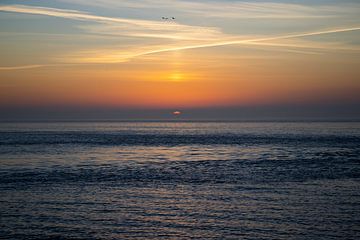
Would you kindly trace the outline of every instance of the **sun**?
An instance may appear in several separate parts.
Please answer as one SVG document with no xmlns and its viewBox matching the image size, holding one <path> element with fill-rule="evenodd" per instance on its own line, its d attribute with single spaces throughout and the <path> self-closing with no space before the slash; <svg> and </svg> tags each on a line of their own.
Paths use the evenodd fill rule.
<svg viewBox="0 0 360 240">
<path fill-rule="evenodd" d="M 182 112 L 180 111 L 175 111 L 172 113 L 174 116 L 178 116 L 182 114 Z"/>
</svg>

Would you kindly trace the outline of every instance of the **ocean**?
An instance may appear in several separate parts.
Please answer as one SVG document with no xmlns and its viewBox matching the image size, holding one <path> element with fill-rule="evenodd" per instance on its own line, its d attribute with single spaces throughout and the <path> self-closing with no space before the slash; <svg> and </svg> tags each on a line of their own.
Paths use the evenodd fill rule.
<svg viewBox="0 0 360 240">
<path fill-rule="evenodd" d="M 310 239 L 360 239 L 360 123 L 354 122 L 73 122 L 44 123 L 0 123 L 0 239 Z"/>
</svg>

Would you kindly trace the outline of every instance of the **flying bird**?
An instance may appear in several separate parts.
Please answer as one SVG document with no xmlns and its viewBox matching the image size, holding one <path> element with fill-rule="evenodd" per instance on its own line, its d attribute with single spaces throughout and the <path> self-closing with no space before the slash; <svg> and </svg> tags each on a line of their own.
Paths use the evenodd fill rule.
<svg viewBox="0 0 360 240">
<path fill-rule="evenodd" d="M 175 20 L 177 18 L 174 17 L 170 17 L 172 18 L 166 17 L 162 17 L 163 20 L 170 20 L 168 19 Z"/>
</svg>

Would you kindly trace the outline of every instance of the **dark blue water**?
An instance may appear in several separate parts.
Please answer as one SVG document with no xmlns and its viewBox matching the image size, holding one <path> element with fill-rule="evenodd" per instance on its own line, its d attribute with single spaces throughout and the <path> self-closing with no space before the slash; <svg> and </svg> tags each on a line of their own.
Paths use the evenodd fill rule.
<svg viewBox="0 0 360 240">
<path fill-rule="evenodd" d="M 360 123 L 186 123 L 142 122 L 121 123 L 0 123 L 0 239 L 230 239 L 360 239 Z"/>
</svg>

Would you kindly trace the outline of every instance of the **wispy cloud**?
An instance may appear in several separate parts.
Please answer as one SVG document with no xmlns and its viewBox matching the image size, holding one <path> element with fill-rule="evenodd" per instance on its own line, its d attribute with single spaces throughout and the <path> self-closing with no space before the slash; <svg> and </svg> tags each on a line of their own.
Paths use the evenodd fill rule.
<svg viewBox="0 0 360 240">
<path fill-rule="evenodd" d="M 325 30 L 315 31 L 311 32 L 299 33 L 285 35 L 281 36 L 269 37 L 256 40 L 257 42 L 262 41 L 276 40 L 280 39 L 293 38 L 303 37 L 320 35 L 327 34 L 338 33 L 345 32 L 356 31 L 360 30 L 360 26 L 354 26 L 356 27 L 341 28 L 337 28 Z"/>
<path fill-rule="evenodd" d="M 30 69 L 39 68 L 47 66 L 48 65 L 25 65 L 21 66 L 16 66 L 0 67 L 0 71 L 13 70 L 19 70 Z"/>
<path fill-rule="evenodd" d="M 118 33 L 115 35 L 130 36 L 144 36 L 162 38 L 193 39 L 197 39 L 201 33 L 202 38 L 212 38 L 222 34 L 219 29 L 212 27 L 205 27 L 186 25 L 173 22 L 151 21 L 147 20 L 120 18 L 99 16 L 79 11 L 61 9 L 19 5 L 4 5 L 0 7 L 0 11 L 31 14 L 42 15 L 85 21 L 96 22 L 102 24 L 101 27 L 93 26 L 83 26 L 82 28 L 91 32 L 95 32 L 99 34 L 111 34 Z"/>
<path fill-rule="evenodd" d="M 360 48 L 351 48 L 337 44 L 323 44 L 308 42 L 283 43 L 269 42 L 269 41 L 289 39 L 327 34 L 347 32 L 360 30 L 360 27 L 354 27 L 350 28 L 340 28 L 318 31 L 275 36 L 262 38 L 260 37 L 251 38 L 247 39 L 216 41 L 206 43 L 169 46 L 166 47 L 162 46 L 155 46 L 145 47 L 127 50 L 122 49 L 120 50 L 106 50 L 106 49 L 87 51 L 79 52 L 75 54 L 68 55 L 63 58 L 64 61 L 68 61 L 68 58 L 77 63 L 89 62 L 90 63 L 118 63 L 127 61 L 134 58 L 146 55 L 160 53 L 175 51 L 225 46 L 230 45 L 249 45 L 278 47 L 282 51 L 286 50 L 292 52 L 297 53 L 316 54 L 316 52 L 294 50 L 294 48 L 314 49 L 323 50 L 341 50 L 360 51 Z M 285 49 L 286 46 L 289 49 Z"/>
<path fill-rule="evenodd" d="M 65 54 L 61 57 L 56 58 L 57 61 L 63 63 L 118 63 L 146 55 L 174 51 L 203 48 L 216 47 L 230 45 L 248 45 L 266 47 L 271 47 L 275 50 L 309 54 L 316 54 L 316 50 L 351 50 L 358 51 L 359 49 L 348 47 L 348 46 L 300 41 L 299 38 L 360 30 L 360 26 L 339 28 L 335 28 L 324 30 L 290 34 L 286 34 L 275 36 L 255 36 L 249 37 L 238 35 L 223 33 L 220 28 L 186 25 L 173 22 L 167 22 L 100 16 L 81 11 L 20 5 L 0 5 L 0 11 L 50 16 L 89 22 L 95 22 L 95 25 L 84 25 L 79 27 L 88 33 L 97 34 L 100 36 L 126 36 L 144 38 L 153 38 L 177 40 L 155 45 L 144 42 L 121 48 L 84 50 Z M 244 8 L 253 9 L 257 11 L 267 11 L 268 5 L 252 4 L 243 2 L 239 4 Z M 27 69 L 41 67 L 46 65 L 27 65 L 29 66 L 7 67 L 1 67 L 0 70 L 8 70 Z M 145 3 L 148 4 L 156 0 L 144 0 L 136 3 L 132 3 L 128 1 L 121 2 L 124 4 L 140 6 Z M 285 10 L 289 12 L 289 4 L 276 4 L 272 3 L 273 8 Z M 187 4 L 187 7 L 194 9 L 196 4 L 202 4 L 198 2 L 194 3 L 179 1 L 173 1 L 177 4 Z M 307 7 L 291 5 L 291 9 L 303 10 Z M 290 43 L 281 41 L 291 39 L 297 40 Z M 104 3 L 105 0 L 96 0 L 95 3 Z"/>
</svg>

